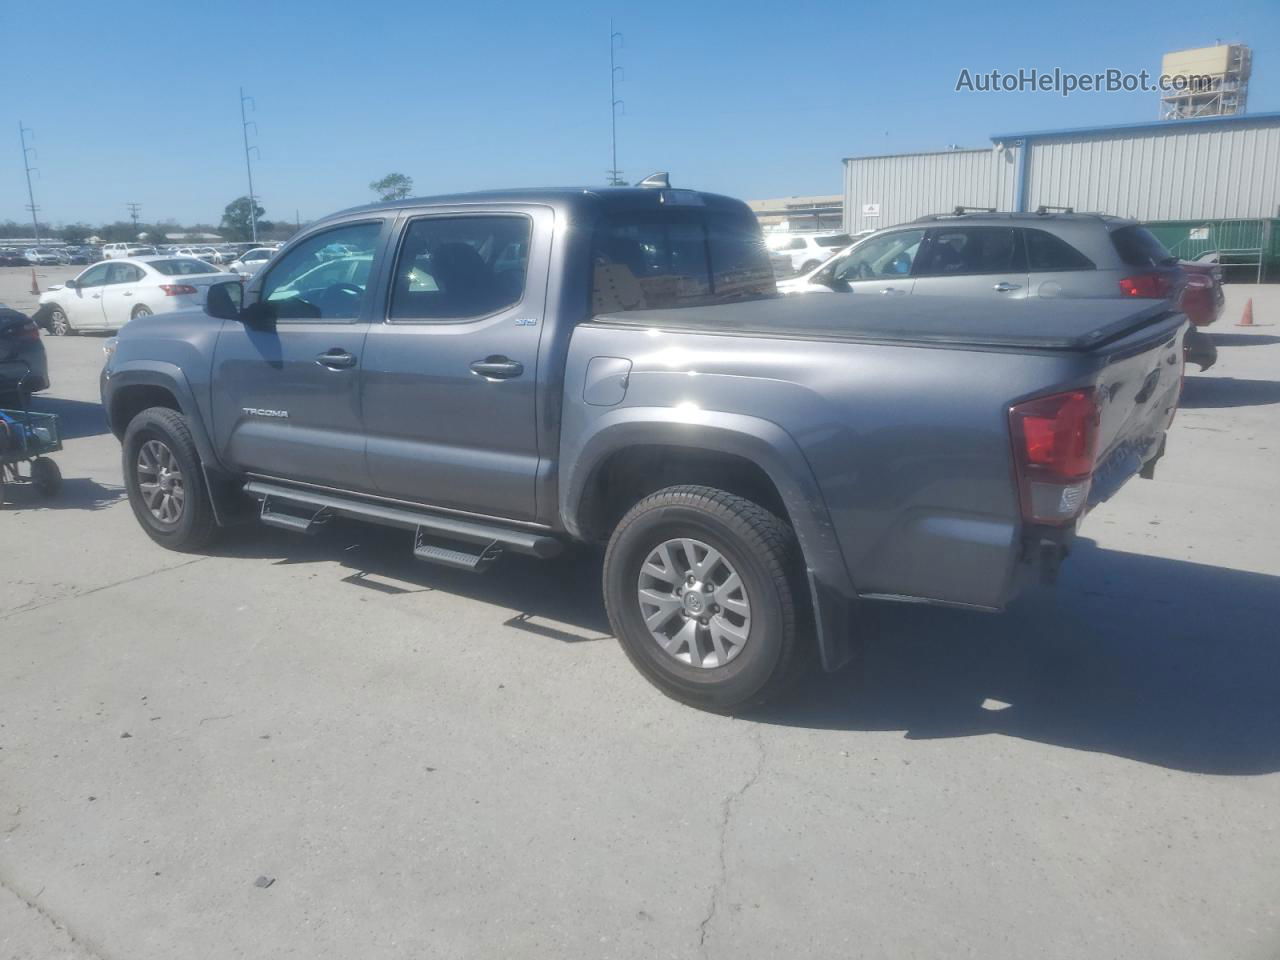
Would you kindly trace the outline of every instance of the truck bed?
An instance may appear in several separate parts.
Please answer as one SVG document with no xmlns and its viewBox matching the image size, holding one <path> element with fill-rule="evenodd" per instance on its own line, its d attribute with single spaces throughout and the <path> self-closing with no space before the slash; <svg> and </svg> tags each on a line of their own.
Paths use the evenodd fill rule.
<svg viewBox="0 0 1280 960">
<path fill-rule="evenodd" d="M 623 312 L 596 317 L 595 323 L 655 327 L 705 333 L 776 336 L 807 339 L 911 343 L 1076 352 L 1089 352 L 1175 315 L 1160 301 L 1087 299 L 985 301 L 927 297 L 811 294 L 704 307 Z"/>
</svg>

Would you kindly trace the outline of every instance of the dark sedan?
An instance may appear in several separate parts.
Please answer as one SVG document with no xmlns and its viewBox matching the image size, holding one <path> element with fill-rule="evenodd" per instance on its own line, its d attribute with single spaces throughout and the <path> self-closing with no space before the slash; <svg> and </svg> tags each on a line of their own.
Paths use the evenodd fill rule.
<svg viewBox="0 0 1280 960">
<path fill-rule="evenodd" d="M 49 385 L 46 354 L 37 325 L 33 320 L 21 312 L 0 305 L 0 406 L 23 406 L 26 397 L 34 392 L 47 389 Z"/>
</svg>

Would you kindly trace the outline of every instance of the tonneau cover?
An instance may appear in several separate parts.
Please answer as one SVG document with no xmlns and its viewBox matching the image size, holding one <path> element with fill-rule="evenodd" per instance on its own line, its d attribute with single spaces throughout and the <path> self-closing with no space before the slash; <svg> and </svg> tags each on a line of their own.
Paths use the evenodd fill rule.
<svg viewBox="0 0 1280 960">
<path fill-rule="evenodd" d="M 746 335 L 782 336 L 818 339 L 937 343 L 942 344 L 1075 351 L 1089 351 L 1174 314 L 1164 301 L 1111 299 L 1053 299 L 989 300 L 926 296 L 885 296 L 834 293 L 798 295 L 712 306 L 633 311 L 600 315 L 594 322 Z"/>
</svg>

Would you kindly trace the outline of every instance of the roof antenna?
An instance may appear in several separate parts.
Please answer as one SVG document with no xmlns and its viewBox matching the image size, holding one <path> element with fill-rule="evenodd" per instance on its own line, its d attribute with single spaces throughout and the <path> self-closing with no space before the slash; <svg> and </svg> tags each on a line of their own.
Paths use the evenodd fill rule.
<svg viewBox="0 0 1280 960">
<path fill-rule="evenodd" d="M 640 181 L 636 186 L 647 188 L 657 188 L 666 189 L 670 188 L 669 174 L 666 171 L 654 173 Z"/>
</svg>

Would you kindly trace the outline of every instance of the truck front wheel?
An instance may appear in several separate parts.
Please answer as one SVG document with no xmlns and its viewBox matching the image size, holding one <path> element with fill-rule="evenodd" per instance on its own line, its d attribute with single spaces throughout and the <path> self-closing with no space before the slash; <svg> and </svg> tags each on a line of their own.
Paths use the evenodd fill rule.
<svg viewBox="0 0 1280 960">
<path fill-rule="evenodd" d="M 167 548 L 182 551 L 198 550 L 212 541 L 217 529 L 197 450 L 185 417 L 176 410 L 153 406 L 137 414 L 127 427 L 123 441 L 123 474 L 130 505 L 141 526 L 154 541 Z"/>
<path fill-rule="evenodd" d="M 621 520 L 608 543 L 603 574 L 605 599 L 611 626 L 632 663 L 667 696 L 700 708 L 730 713 L 757 705 L 779 692 L 789 678 L 798 643 L 793 580 L 796 546 L 790 526 L 756 503 L 712 487 L 688 485 L 665 488 L 641 500 Z"/>
</svg>

